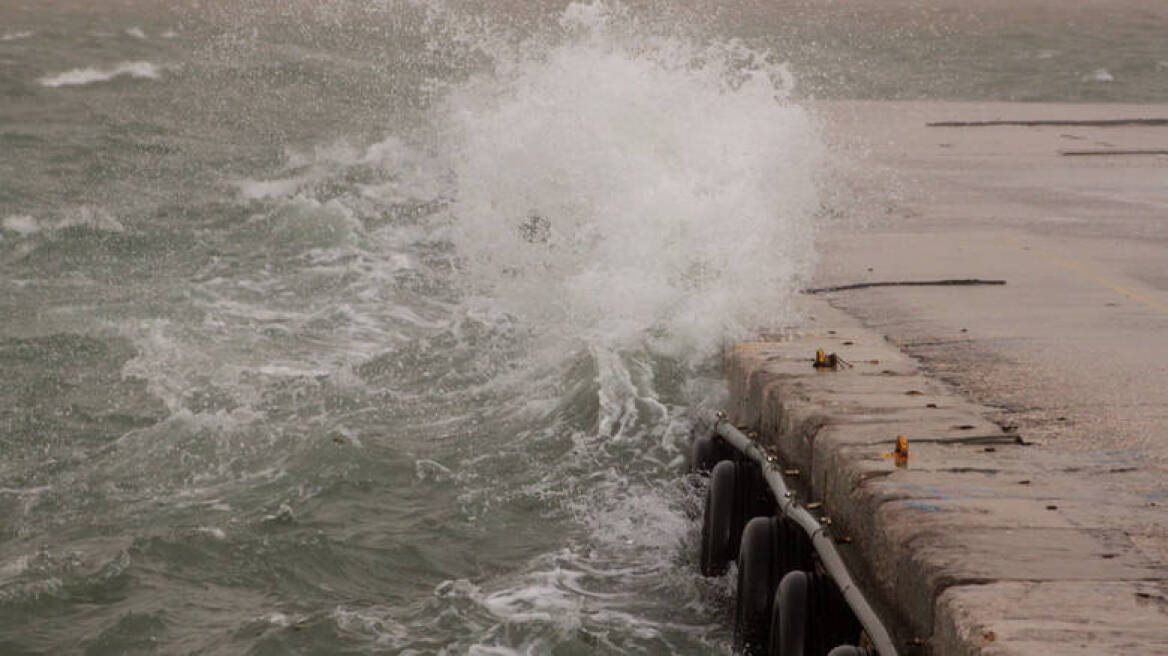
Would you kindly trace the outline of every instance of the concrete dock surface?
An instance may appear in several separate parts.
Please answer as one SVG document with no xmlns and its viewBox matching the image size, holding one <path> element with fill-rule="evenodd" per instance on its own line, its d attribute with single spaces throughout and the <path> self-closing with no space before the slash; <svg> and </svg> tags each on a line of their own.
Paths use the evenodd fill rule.
<svg viewBox="0 0 1168 656">
<path fill-rule="evenodd" d="M 1168 124 L 1093 126 L 1076 121 L 1168 118 L 1168 106 L 873 102 L 824 104 L 820 109 L 826 134 L 847 164 L 836 172 L 843 193 L 826 209 L 835 216 L 819 238 L 820 265 L 813 287 L 855 283 L 979 278 L 1005 280 L 1002 286 L 871 287 L 804 296 L 806 318 L 794 337 L 736 346 L 729 363 L 732 415 L 775 443 L 789 463 L 811 473 L 808 494 L 822 501 L 840 533 L 848 533 L 861 574 L 925 652 L 937 654 L 1168 654 L 1168 155 L 1124 153 L 1168 150 Z M 855 365 L 838 371 L 815 371 L 809 361 L 820 346 Z M 910 438 L 910 466 L 903 470 L 882 456 L 902 432 Z M 1052 121 L 1062 124 L 930 127 L 929 122 Z"/>
<path fill-rule="evenodd" d="M 928 123 L 944 121 L 1030 120 L 1168 119 L 1168 106 L 921 103 L 872 103 L 838 112 L 828 130 L 855 140 L 860 132 L 884 135 L 867 149 L 859 169 L 870 173 L 866 184 L 885 183 L 898 196 L 886 206 L 870 207 L 867 227 L 840 226 L 821 235 L 821 284 L 844 282 L 952 278 L 1005 279 L 1004 287 L 900 287 L 835 293 L 828 300 L 859 318 L 976 401 L 994 407 L 994 420 L 1018 427 L 1030 440 L 1056 452 L 1080 454 L 1085 463 L 1109 463 L 1116 471 L 1105 483 L 1166 505 L 1162 521 L 1150 526 L 1126 526 L 1139 546 L 1161 562 L 1168 562 L 1168 155 L 1066 156 L 1060 151 L 1168 150 L 1168 125 L 929 128 Z M 873 199 L 882 197 L 880 189 L 868 187 Z"/>
</svg>

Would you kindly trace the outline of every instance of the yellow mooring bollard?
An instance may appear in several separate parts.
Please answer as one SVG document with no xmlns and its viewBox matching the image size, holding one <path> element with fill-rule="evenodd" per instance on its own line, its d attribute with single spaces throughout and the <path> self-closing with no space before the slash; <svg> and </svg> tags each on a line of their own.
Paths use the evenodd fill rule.
<svg viewBox="0 0 1168 656">
<path fill-rule="evenodd" d="M 880 454 L 884 458 L 889 458 L 893 459 L 896 466 L 902 468 L 907 468 L 909 459 L 908 441 L 905 435 L 902 434 L 897 436 L 894 451 Z"/>
</svg>

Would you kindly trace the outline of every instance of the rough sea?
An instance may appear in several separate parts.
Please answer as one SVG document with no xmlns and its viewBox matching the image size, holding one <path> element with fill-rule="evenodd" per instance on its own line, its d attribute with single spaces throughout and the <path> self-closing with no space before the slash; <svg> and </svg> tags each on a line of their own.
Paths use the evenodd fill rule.
<svg viewBox="0 0 1168 656">
<path fill-rule="evenodd" d="M 735 338 L 792 324 L 791 299 L 812 271 L 816 225 L 848 202 L 831 189 L 836 163 L 812 107 L 819 100 L 862 98 L 1168 102 L 1164 10 L 1152 1 L 1067 9 L 1072 3 L 976 3 L 776 2 L 286 1 L 0 0 L 0 654 L 728 654 L 730 578 L 703 580 L 695 567 L 701 483 L 685 473 L 693 417 L 721 401 L 720 349 Z"/>
</svg>

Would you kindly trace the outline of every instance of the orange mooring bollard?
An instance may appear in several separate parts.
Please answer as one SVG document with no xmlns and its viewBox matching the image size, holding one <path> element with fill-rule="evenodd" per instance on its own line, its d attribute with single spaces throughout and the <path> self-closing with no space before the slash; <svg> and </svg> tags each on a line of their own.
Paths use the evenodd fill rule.
<svg viewBox="0 0 1168 656">
<path fill-rule="evenodd" d="M 896 447 L 894 453 L 894 461 L 897 467 L 907 467 L 909 458 L 908 444 L 906 436 L 902 435 L 898 435 L 896 443 Z"/>
<path fill-rule="evenodd" d="M 893 459 L 896 467 L 907 468 L 909 457 L 908 443 L 906 436 L 902 434 L 897 436 L 894 451 L 882 453 L 881 456 L 884 458 L 889 458 Z"/>
</svg>

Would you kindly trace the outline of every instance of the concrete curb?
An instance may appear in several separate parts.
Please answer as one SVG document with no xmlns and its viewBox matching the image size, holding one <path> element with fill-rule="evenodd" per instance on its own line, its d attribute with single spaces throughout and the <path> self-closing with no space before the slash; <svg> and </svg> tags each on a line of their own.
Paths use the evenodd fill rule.
<svg viewBox="0 0 1168 656">
<path fill-rule="evenodd" d="M 778 341 L 741 343 L 727 353 L 731 421 L 757 429 L 763 441 L 777 448 L 786 466 L 799 469 L 809 499 L 822 502 L 836 535 L 851 539 L 850 567 L 891 626 L 905 626 L 904 641 L 919 637 L 924 651 L 931 654 L 1168 653 L 1168 570 L 1144 558 L 1124 532 L 1092 520 L 1110 513 L 1075 488 L 1082 468 L 1061 455 L 1023 444 L 1019 437 L 984 419 L 990 410 L 964 400 L 942 383 L 923 374 L 917 364 L 853 318 L 817 298 L 802 298 L 808 318 L 803 334 Z M 817 370 L 810 365 L 817 347 L 836 353 L 854 366 L 834 371 Z M 899 468 L 880 454 L 891 451 L 898 433 L 909 437 L 909 467 Z M 1157 512 L 1125 500 L 1123 512 Z"/>
</svg>

